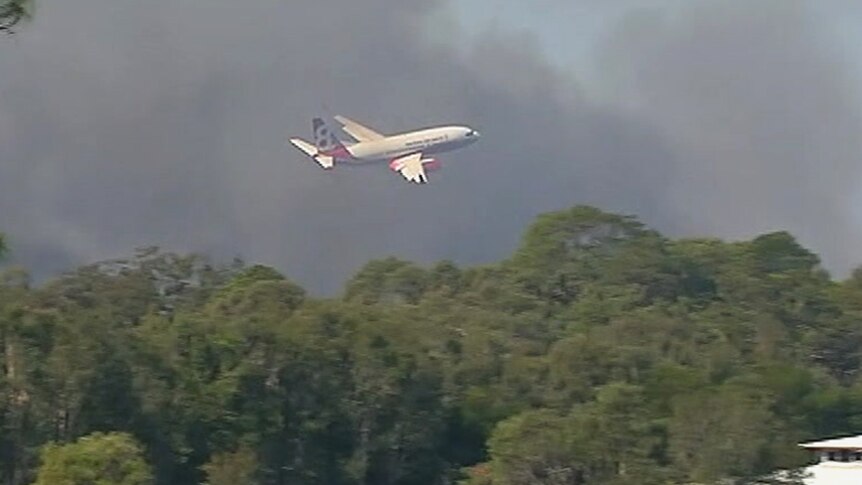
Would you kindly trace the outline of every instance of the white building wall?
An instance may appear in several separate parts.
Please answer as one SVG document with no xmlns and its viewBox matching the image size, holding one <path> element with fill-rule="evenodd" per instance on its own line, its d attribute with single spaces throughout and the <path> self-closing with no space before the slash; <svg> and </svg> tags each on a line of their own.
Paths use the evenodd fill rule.
<svg viewBox="0 0 862 485">
<path fill-rule="evenodd" d="M 804 480 L 805 485 L 862 485 L 862 462 L 835 462 L 825 461 L 806 468 L 806 472 L 812 475 Z"/>
</svg>

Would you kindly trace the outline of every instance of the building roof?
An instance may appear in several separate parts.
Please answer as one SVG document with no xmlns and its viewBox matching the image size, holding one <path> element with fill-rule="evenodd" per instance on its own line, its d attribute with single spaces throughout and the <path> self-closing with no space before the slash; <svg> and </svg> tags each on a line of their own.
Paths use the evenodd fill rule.
<svg viewBox="0 0 862 485">
<path fill-rule="evenodd" d="M 820 441 L 799 444 L 799 446 L 810 449 L 857 449 L 862 450 L 862 435 L 853 436 Z"/>
</svg>

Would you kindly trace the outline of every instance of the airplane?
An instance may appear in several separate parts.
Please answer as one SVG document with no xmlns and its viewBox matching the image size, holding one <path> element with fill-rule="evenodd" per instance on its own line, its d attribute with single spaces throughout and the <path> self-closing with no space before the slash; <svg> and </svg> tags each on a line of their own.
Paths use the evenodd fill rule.
<svg viewBox="0 0 862 485">
<path fill-rule="evenodd" d="M 464 126 L 441 126 L 387 136 L 343 116 L 337 114 L 334 118 L 342 125 L 342 129 L 357 141 L 349 144 L 343 143 L 327 125 L 322 118 L 314 118 L 312 122 L 315 143 L 311 144 L 299 138 L 290 138 L 291 143 L 314 160 L 325 170 L 332 170 L 337 163 L 358 164 L 388 161 L 390 169 L 401 174 L 408 182 L 420 184 L 428 183 L 427 173 L 440 169 L 441 165 L 436 159 L 424 156 L 453 150 L 472 144 L 480 138 L 480 134 L 474 129 Z"/>
</svg>

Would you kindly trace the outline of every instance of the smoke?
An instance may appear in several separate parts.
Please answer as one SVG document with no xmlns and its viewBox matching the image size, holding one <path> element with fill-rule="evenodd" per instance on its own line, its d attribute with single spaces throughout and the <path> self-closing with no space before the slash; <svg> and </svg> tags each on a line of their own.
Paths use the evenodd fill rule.
<svg viewBox="0 0 862 485">
<path fill-rule="evenodd" d="M 128 253 L 136 246 L 158 244 L 173 250 L 198 251 L 273 265 L 317 293 L 332 293 L 367 259 L 393 255 L 424 262 L 446 258 L 465 263 L 489 262 L 508 255 L 535 214 L 582 202 L 636 214 L 652 225 L 682 234 L 745 235 L 779 227 L 791 229 L 838 265 L 850 265 L 858 235 L 851 228 L 846 199 L 853 194 L 856 116 L 849 74 L 796 3 L 768 2 L 750 19 L 748 2 L 690 9 L 673 21 L 658 15 L 630 19 L 612 30 L 600 54 L 603 76 L 625 104 L 609 106 L 553 66 L 531 39 L 499 31 L 485 33 L 469 46 L 459 45 L 457 25 L 446 17 L 444 2 L 410 0 L 253 2 L 169 0 L 129 3 L 100 0 L 44 0 L 33 23 L 0 50 L 0 229 L 9 234 L 16 260 L 44 275 L 84 262 Z M 387 133 L 441 123 L 467 123 L 484 133 L 478 145 L 442 156 L 444 167 L 426 187 L 409 186 L 384 166 L 323 171 L 284 141 L 290 136 L 309 136 L 312 115 L 342 113 Z"/>
<path fill-rule="evenodd" d="M 862 52 L 843 51 L 836 37 L 831 36 L 823 15 L 841 13 L 817 11 L 814 3 L 799 0 L 723 1 L 698 2 L 676 12 L 653 10 L 630 14 L 609 37 L 600 54 L 603 75 L 615 98 L 638 116 L 659 129 L 677 157 L 666 183 L 667 211 L 664 215 L 682 233 L 716 234 L 726 237 L 747 237 L 760 231 L 787 229 L 821 254 L 827 266 L 841 273 L 860 261 L 860 229 L 852 198 L 859 192 L 862 169 L 862 123 L 858 93 L 858 77 L 853 71 Z"/>
</svg>

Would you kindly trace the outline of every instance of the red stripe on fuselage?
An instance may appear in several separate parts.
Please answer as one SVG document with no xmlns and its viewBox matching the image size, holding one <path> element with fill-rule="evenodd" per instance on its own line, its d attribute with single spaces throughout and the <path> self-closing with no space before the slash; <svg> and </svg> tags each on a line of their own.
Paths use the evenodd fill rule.
<svg viewBox="0 0 862 485">
<path fill-rule="evenodd" d="M 432 158 L 425 162 L 423 164 L 424 169 L 428 172 L 436 171 L 442 169 L 442 163 L 436 159 Z"/>
<path fill-rule="evenodd" d="M 321 152 L 323 155 L 332 157 L 338 159 L 352 159 L 353 157 L 351 153 L 347 149 L 347 148 L 342 145 L 335 148 L 331 150 Z"/>
</svg>

